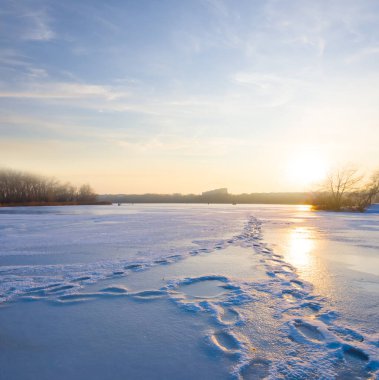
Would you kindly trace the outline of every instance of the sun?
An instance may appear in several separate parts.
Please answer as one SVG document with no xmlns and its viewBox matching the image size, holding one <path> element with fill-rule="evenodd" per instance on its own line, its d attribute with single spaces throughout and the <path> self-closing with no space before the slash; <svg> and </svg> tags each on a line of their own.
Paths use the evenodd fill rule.
<svg viewBox="0 0 379 380">
<path fill-rule="evenodd" d="M 327 162 L 325 158 L 321 156 L 315 154 L 305 153 L 300 153 L 294 156 L 289 160 L 287 168 L 287 173 L 290 180 L 293 183 L 300 186 L 306 186 L 320 181 L 326 176 L 328 168 Z"/>
</svg>

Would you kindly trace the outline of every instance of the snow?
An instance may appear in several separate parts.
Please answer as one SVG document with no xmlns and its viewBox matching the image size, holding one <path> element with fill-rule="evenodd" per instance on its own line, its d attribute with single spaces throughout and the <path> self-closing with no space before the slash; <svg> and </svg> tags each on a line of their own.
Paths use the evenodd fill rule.
<svg viewBox="0 0 379 380">
<path fill-rule="evenodd" d="M 0 286 L 3 303 L 0 312 L 1 337 L 0 378 L 15 379 L 146 378 L 157 379 L 226 378 L 294 378 L 378 378 L 379 364 L 378 306 L 379 280 L 379 212 L 360 214 L 311 212 L 305 207 L 292 206 L 172 205 L 125 205 L 113 206 L 0 209 Z"/>
</svg>

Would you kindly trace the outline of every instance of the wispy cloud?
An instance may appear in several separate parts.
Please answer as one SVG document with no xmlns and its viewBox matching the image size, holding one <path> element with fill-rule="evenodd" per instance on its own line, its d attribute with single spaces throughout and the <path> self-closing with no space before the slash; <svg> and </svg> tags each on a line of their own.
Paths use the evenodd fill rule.
<svg viewBox="0 0 379 380">
<path fill-rule="evenodd" d="M 3 0 L 1 6 L 0 13 L 1 25 L 3 30 L 6 30 L 7 40 L 12 41 L 12 43 L 16 44 L 21 41 L 37 41 L 44 42 L 52 40 L 57 37 L 54 27 L 54 21 L 51 15 L 51 9 L 49 4 L 43 0 L 39 0 L 31 2 L 26 0 L 13 1 L 11 0 Z M 2 41 L 6 41 L 4 38 Z"/>
<path fill-rule="evenodd" d="M 124 91 L 120 92 L 109 86 L 104 86 L 98 85 L 77 83 L 61 82 L 53 82 L 51 83 L 31 83 L 23 89 L 18 91 L 14 91 L 6 90 L 0 91 L 0 97 L 9 98 L 49 99 L 78 99 L 99 98 L 111 101 L 112 100 L 128 96 L 129 94 Z M 36 70 L 33 75 L 42 76 L 45 72 L 42 70 Z"/>
<path fill-rule="evenodd" d="M 51 19 L 45 10 L 26 10 L 20 14 L 20 18 L 24 20 L 24 29 L 21 34 L 21 38 L 25 40 L 36 41 L 48 41 L 54 39 L 56 35 L 51 26 Z"/>
<path fill-rule="evenodd" d="M 2 48 L 4 49 L 0 49 L 0 66 L 2 66 L 14 68 L 18 68 L 28 66 L 30 65 L 29 60 L 25 55 L 14 49 L 8 48 Z"/>
</svg>

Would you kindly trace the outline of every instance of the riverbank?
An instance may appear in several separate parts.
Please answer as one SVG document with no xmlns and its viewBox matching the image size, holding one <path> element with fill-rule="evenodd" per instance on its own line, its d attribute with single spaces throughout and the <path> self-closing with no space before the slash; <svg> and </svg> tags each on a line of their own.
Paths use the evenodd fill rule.
<svg viewBox="0 0 379 380">
<path fill-rule="evenodd" d="M 9 203 L 0 203 L 0 207 L 26 207 L 47 206 L 79 206 L 84 205 L 82 206 L 101 205 L 110 205 L 113 203 L 111 202 L 104 201 L 100 201 L 98 202 L 31 202 Z"/>
</svg>

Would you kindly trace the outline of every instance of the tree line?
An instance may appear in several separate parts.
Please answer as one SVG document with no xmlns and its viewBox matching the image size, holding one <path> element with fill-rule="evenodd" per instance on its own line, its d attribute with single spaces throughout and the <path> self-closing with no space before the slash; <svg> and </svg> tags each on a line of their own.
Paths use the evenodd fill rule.
<svg viewBox="0 0 379 380">
<path fill-rule="evenodd" d="M 302 192 L 290 193 L 285 193 L 265 193 L 235 194 L 206 195 L 198 194 L 158 194 L 107 194 L 99 195 L 98 198 L 101 201 L 106 201 L 116 203 L 195 203 L 228 204 L 300 204 L 309 203 L 309 193 Z"/>
<path fill-rule="evenodd" d="M 350 167 L 343 167 L 330 172 L 318 191 L 313 194 L 312 203 L 316 209 L 335 211 L 358 211 L 363 212 L 373 203 L 378 200 L 379 192 L 379 170 L 372 173 L 368 178 L 361 174 L 356 168 Z"/>
<path fill-rule="evenodd" d="M 0 169 L 0 204 L 11 204 L 39 202 L 65 203 L 69 202 L 76 203 L 92 203 L 96 201 L 97 196 L 89 185 L 85 184 L 79 187 L 75 187 L 69 183 L 62 183 L 53 178 L 43 176 L 19 171 L 11 169 Z"/>
</svg>

